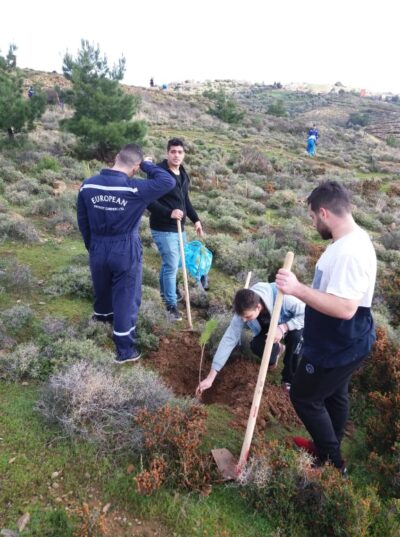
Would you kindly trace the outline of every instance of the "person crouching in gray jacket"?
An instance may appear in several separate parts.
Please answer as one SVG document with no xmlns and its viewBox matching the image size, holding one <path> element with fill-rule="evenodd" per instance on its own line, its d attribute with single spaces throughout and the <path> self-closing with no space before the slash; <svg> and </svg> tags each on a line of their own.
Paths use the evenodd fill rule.
<svg viewBox="0 0 400 537">
<path fill-rule="evenodd" d="M 236 293 L 233 304 L 235 313 L 221 340 L 214 356 L 209 374 L 197 387 L 196 394 L 200 394 L 211 387 L 218 373 L 226 363 L 235 347 L 240 343 L 242 330 L 246 324 L 251 330 L 254 336 L 250 344 L 251 349 L 254 354 L 261 358 L 263 353 L 272 313 L 278 292 L 275 283 L 259 282 L 250 289 L 242 289 Z M 279 356 L 283 349 L 283 340 L 285 344 L 284 366 L 282 373 L 282 385 L 286 390 L 290 390 L 291 382 L 296 369 L 301 349 L 302 336 L 304 324 L 304 318 L 305 304 L 293 296 L 284 295 L 281 312 L 275 336 L 269 365 L 271 369 L 276 367 Z"/>
</svg>

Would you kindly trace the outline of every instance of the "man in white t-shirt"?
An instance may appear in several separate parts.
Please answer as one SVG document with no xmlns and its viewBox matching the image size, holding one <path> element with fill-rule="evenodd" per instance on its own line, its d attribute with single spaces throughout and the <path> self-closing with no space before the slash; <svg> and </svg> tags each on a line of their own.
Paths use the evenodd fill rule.
<svg viewBox="0 0 400 537">
<path fill-rule="evenodd" d="M 313 224 L 324 240 L 334 239 L 317 262 L 312 288 L 300 283 L 291 271 L 280 269 L 276 277 L 276 285 L 283 293 L 295 296 L 306 304 L 304 333 L 303 356 L 292 384 L 290 395 L 294 407 L 314 442 L 298 437 L 294 438 L 295 444 L 314 454 L 323 465 L 327 460 L 344 473 L 346 471 L 340 448 L 348 413 L 348 386 L 351 376 L 370 352 L 375 336 L 374 325 L 370 310 L 376 278 L 376 257 L 373 245 L 367 233 L 356 224 L 352 216 L 349 193 L 341 184 L 330 180 L 315 188 L 307 199 L 310 214 Z"/>
</svg>

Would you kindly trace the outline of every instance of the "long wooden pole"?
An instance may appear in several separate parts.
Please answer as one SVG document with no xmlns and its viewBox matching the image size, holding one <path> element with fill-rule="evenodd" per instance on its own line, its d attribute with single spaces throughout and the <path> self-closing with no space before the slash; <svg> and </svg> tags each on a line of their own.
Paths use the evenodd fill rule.
<svg viewBox="0 0 400 537">
<path fill-rule="evenodd" d="M 193 329 L 192 319 L 191 317 L 190 300 L 188 282 L 184 250 L 182 231 L 181 222 L 177 218 L 177 222 L 179 241 L 180 251 L 182 267 L 184 281 L 185 295 L 186 309 L 188 321 L 189 326 L 192 331 Z"/>
<path fill-rule="evenodd" d="M 278 290 L 272 314 L 269 328 L 261 363 L 259 371 L 257 383 L 254 394 L 252 405 L 249 416 L 245 435 L 239 460 L 236 469 L 237 475 L 240 475 L 246 463 L 248 457 L 258 413 L 268 368 L 276 331 L 280 315 L 283 299 L 283 294 Z M 288 252 L 286 255 L 283 268 L 290 270 L 292 265 L 294 256 L 293 252 Z"/>
</svg>

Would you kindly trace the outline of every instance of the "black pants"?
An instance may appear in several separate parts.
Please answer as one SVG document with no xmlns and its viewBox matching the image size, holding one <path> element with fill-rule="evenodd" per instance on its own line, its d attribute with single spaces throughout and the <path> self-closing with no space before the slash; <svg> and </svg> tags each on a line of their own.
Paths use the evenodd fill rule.
<svg viewBox="0 0 400 537">
<path fill-rule="evenodd" d="M 288 331 L 283 341 L 286 347 L 283 363 L 284 361 L 284 367 L 282 371 L 282 381 L 285 382 L 291 383 L 298 364 L 303 329 Z M 266 338 L 266 334 L 260 333 L 251 341 L 250 345 L 252 352 L 261 358 L 264 350 Z M 275 365 L 279 351 L 279 343 L 274 343 L 272 349 L 269 365 Z"/>
<path fill-rule="evenodd" d="M 316 445 L 321 462 L 331 461 L 337 468 L 341 468 L 343 464 L 340 447 L 344 432 L 348 414 L 348 385 L 352 374 L 361 364 L 364 358 L 359 359 L 345 366 L 332 368 L 321 368 L 311 363 L 303 356 L 298 366 L 290 391 L 290 398 L 296 411 Z"/>
</svg>

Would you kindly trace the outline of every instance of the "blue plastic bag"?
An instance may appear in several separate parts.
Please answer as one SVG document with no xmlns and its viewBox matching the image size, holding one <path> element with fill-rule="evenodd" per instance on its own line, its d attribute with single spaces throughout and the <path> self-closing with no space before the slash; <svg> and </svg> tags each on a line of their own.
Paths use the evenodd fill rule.
<svg viewBox="0 0 400 537">
<path fill-rule="evenodd" d="M 206 276 L 211 268 L 213 255 L 211 251 L 207 249 L 201 241 L 196 240 L 185 244 L 184 249 L 186 268 L 189 274 L 193 276 L 199 283 L 203 275 Z M 180 260 L 179 267 L 182 266 Z"/>
</svg>

